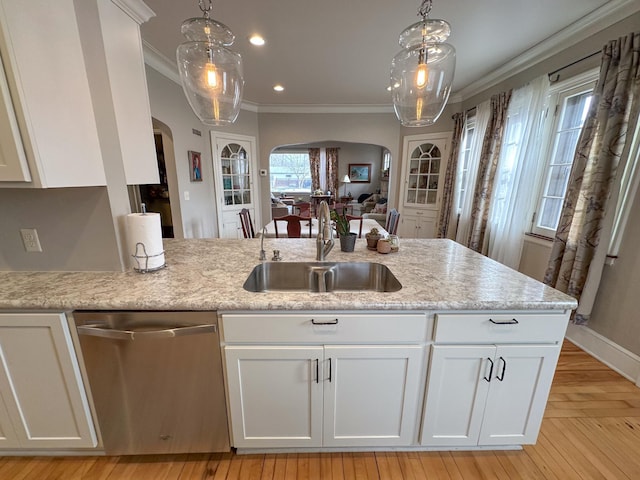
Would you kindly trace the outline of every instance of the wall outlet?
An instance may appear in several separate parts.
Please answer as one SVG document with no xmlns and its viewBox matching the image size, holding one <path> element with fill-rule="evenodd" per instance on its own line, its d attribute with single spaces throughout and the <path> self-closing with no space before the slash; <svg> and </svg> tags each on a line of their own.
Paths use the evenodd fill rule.
<svg viewBox="0 0 640 480">
<path fill-rule="evenodd" d="M 40 243 L 36 229 L 20 229 L 20 232 L 25 249 L 28 252 L 42 252 L 42 248 Z"/>
</svg>

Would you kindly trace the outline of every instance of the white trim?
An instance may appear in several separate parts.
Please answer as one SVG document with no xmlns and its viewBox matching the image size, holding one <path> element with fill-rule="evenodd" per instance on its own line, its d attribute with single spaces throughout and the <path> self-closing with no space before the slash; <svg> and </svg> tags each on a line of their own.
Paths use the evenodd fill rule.
<svg viewBox="0 0 640 480">
<path fill-rule="evenodd" d="M 111 0 L 113 3 L 126 13 L 140 25 L 146 22 L 151 18 L 156 16 L 155 12 L 150 8 L 141 0 Z"/>
<path fill-rule="evenodd" d="M 535 244 L 544 247 L 551 248 L 553 243 L 553 239 L 540 236 L 534 235 L 523 234 L 523 241 L 527 243 Z"/>
<path fill-rule="evenodd" d="M 566 338 L 573 343 L 597 359 L 640 387 L 640 357 L 587 327 L 570 324 L 567 331 Z"/>
<path fill-rule="evenodd" d="M 394 113 L 393 105 L 376 104 L 378 105 L 354 104 L 331 104 L 323 105 L 315 104 L 295 105 L 297 104 L 281 105 L 264 104 L 258 106 L 258 112 L 263 113 L 307 113 L 311 114 L 334 113 Z"/>
<path fill-rule="evenodd" d="M 464 99 L 468 99 L 492 87 L 506 78 L 512 77 L 528 68 L 561 52 L 569 47 L 587 39 L 596 33 L 640 11 L 640 3 L 636 0 L 613 0 L 580 19 L 556 34 L 546 39 L 489 74 L 458 92 Z"/>
</svg>

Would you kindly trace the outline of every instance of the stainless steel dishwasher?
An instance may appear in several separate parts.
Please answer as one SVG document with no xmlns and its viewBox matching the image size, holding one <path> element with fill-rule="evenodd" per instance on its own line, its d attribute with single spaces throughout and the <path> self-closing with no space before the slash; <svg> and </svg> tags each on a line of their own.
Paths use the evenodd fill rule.
<svg viewBox="0 0 640 480">
<path fill-rule="evenodd" d="M 187 312 L 75 311 L 73 315 L 76 325 L 105 451 L 109 455 L 209 452 L 230 451 L 224 390 L 221 353 L 215 312 Z"/>
</svg>

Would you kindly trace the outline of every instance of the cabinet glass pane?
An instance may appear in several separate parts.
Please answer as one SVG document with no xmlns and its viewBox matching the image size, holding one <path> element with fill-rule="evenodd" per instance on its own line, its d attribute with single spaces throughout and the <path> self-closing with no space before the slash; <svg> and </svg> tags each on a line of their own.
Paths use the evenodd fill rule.
<svg viewBox="0 0 640 480">
<path fill-rule="evenodd" d="M 441 151 L 437 146 L 431 143 L 424 143 L 415 148 L 411 153 L 410 160 L 409 175 L 407 181 L 407 190 L 405 200 L 405 204 L 424 205 L 436 203 L 441 163 Z"/>
<path fill-rule="evenodd" d="M 234 206 L 251 204 L 252 198 L 250 177 L 251 179 L 251 164 L 247 152 L 241 145 L 234 143 L 230 143 L 221 148 L 221 159 L 223 196 L 225 205 Z"/>
</svg>

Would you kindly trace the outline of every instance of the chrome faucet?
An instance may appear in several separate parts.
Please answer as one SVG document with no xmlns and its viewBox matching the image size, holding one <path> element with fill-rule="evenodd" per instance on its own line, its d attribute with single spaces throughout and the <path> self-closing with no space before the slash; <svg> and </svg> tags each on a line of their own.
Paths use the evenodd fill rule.
<svg viewBox="0 0 640 480">
<path fill-rule="evenodd" d="M 317 261 L 324 261 L 326 257 L 334 246 L 333 234 L 331 225 L 329 208 L 326 201 L 321 201 L 318 210 L 318 232 L 316 240 L 317 252 Z"/>
<path fill-rule="evenodd" d="M 265 261 L 266 259 L 266 253 L 263 246 L 265 235 L 266 237 L 266 226 L 264 226 L 262 230 L 261 241 L 261 246 L 259 260 L 261 261 Z"/>
</svg>

